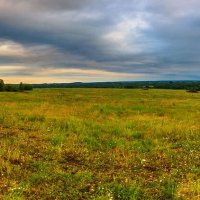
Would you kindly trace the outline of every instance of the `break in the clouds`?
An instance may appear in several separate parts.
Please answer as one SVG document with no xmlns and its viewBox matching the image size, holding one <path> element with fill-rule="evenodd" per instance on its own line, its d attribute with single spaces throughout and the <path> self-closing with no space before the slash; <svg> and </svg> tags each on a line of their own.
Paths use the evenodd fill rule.
<svg viewBox="0 0 200 200">
<path fill-rule="evenodd" d="M 199 10 L 200 4 L 199 0 L 127 0 L 45 0 L 0 0 L 0 77 L 9 82 L 17 82 L 20 80 L 28 82 L 53 82 L 96 81 L 157 80 L 200 79 L 200 15 Z"/>
</svg>

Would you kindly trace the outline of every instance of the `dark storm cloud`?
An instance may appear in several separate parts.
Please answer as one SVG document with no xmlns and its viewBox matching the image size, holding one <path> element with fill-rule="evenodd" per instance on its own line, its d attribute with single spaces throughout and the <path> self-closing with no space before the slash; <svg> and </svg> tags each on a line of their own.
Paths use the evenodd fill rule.
<svg viewBox="0 0 200 200">
<path fill-rule="evenodd" d="M 200 79 L 200 59 L 199 55 L 200 49 L 200 15 L 198 11 L 200 4 L 199 0 L 192 0 L 189 2 L 186 0 L 179 1 L 165 0 L 161 1 L 157 0 L 142 1 L 136 0 L 103 0 L 99 1 L 95 0 L 83 0 L 79 1 L 71 0 L 20 0 L 16 2 L 15 0 L 0 0 L 0 67 L 10 65 L 23 66 L 27 67 L 26 72 L 18 71 L 19 74 L 30 76 L 37 70 L 45 68 L 67 69 L 70 68 L 98 70 L 131 74 L 145 74 L 145 79 L 153 75 L 157 78 L 164 79 Z M 11 51 L 13 48 L 21 48 L 21 55 Z M 4 45 L 1 48 L 2 40 Z"/>
<path fill-rule="evenodd" d="M 1 4 L 6 8 L 13 7 L 11 6 L 15 5 L 15 7 L 25 10 L 31 10 L 35 9 L 40 10 L 48 10 L 46 11 L 53 10 L 72 10 L 81 8 L 87 6 L 88 4 L 92 5 L 99 1 L 93 0 L 83 0 L 79 1 L 69 0 L 31 0 L 21 0 L 17 2 L 14 0 L 1 0 Z"/>
</svg>

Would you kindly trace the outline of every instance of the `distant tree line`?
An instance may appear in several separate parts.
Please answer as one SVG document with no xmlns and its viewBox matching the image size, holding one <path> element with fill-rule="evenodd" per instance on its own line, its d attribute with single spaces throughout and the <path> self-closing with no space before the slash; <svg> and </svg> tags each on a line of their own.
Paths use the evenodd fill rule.
<svg viewBox="0 0 200 200">
<path fill-rule="evenodd" d="M 20 84 L 4 84 L 4 80 L 0 79 L 0 91 L 22 91 L 31 90 L 34 88 L 111 88 L 132 89 L 136 89 L 140 88 L 146 90 L 154 88 L 157 89 L 183 89 L 188 91 L 189 92 L 196 92 L 200 91 L 200 81 L 137 81 L 117 82 L 98 82 L 84 83 L 80 82 L 70 83 L 60 83 L 40 84 L 32 84 L 34 85 L 29 84 L 25 84 L 21 82 Z"/>
<path fill-rule="evenodd" d="M 4 91 L 13 92 L 21 91 L 21 92 L 29 90 L 32 90 L 33 88 L 34 87 L 30 84 L 25 84 L 21 82 L 20 84 L 5 84 L 3 80 L 1 78 L 0 81 L 0 92 Z"/>
<path fill-rule="evenodd" d="M 132 81 L 128 82 L 101 82 L 83 83 L 79 82 L 71 83 L 62 83 L 42 84 L 33 84 L 33 87 L 36 88 L 116 88 L 135 89 L 140 88 L 145 89 L 149 89 L 153 88 L 160 89 L 184 89 L 190 91 L 200 91 L 200 81 L 136 81 L 130 82 Z"/>
</svg>

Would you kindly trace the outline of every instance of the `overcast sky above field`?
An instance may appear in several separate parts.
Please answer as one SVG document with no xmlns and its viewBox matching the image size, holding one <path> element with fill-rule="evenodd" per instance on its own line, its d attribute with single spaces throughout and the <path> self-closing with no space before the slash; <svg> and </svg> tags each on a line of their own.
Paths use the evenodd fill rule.
<svg viewBox="0 0 200 200">
<path fill-rule="evenodd" d="M 72 82 L 81 81 L 85 82 L 98 81 L 152 80 L 189 80 L 200 80 L 200 0 L 81 0 L 0 0 L 0 77 L 7 82 L 17 82 L 21 81 L 30 83 L 57 82 Z"/>
</svg>

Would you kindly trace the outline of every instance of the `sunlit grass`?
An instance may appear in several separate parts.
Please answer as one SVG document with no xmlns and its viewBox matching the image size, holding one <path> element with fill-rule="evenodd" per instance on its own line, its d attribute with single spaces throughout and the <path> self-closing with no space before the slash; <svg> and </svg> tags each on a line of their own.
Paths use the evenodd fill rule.
<svg viewBox="0 0 200 200">
<path fill-rule="evenodd" d="M 200 192 L 199 182 L 200 172 L 200 151 L 199 147 L 200 135 L 200 94 L 195 94 L 172 90 L 146 90 L 100 89 L 40 89 L 29 92 L 19 93 L 0 93 L 0 198 L 7 199 L 123 199 L 198 199 Z"/>
</svg>

